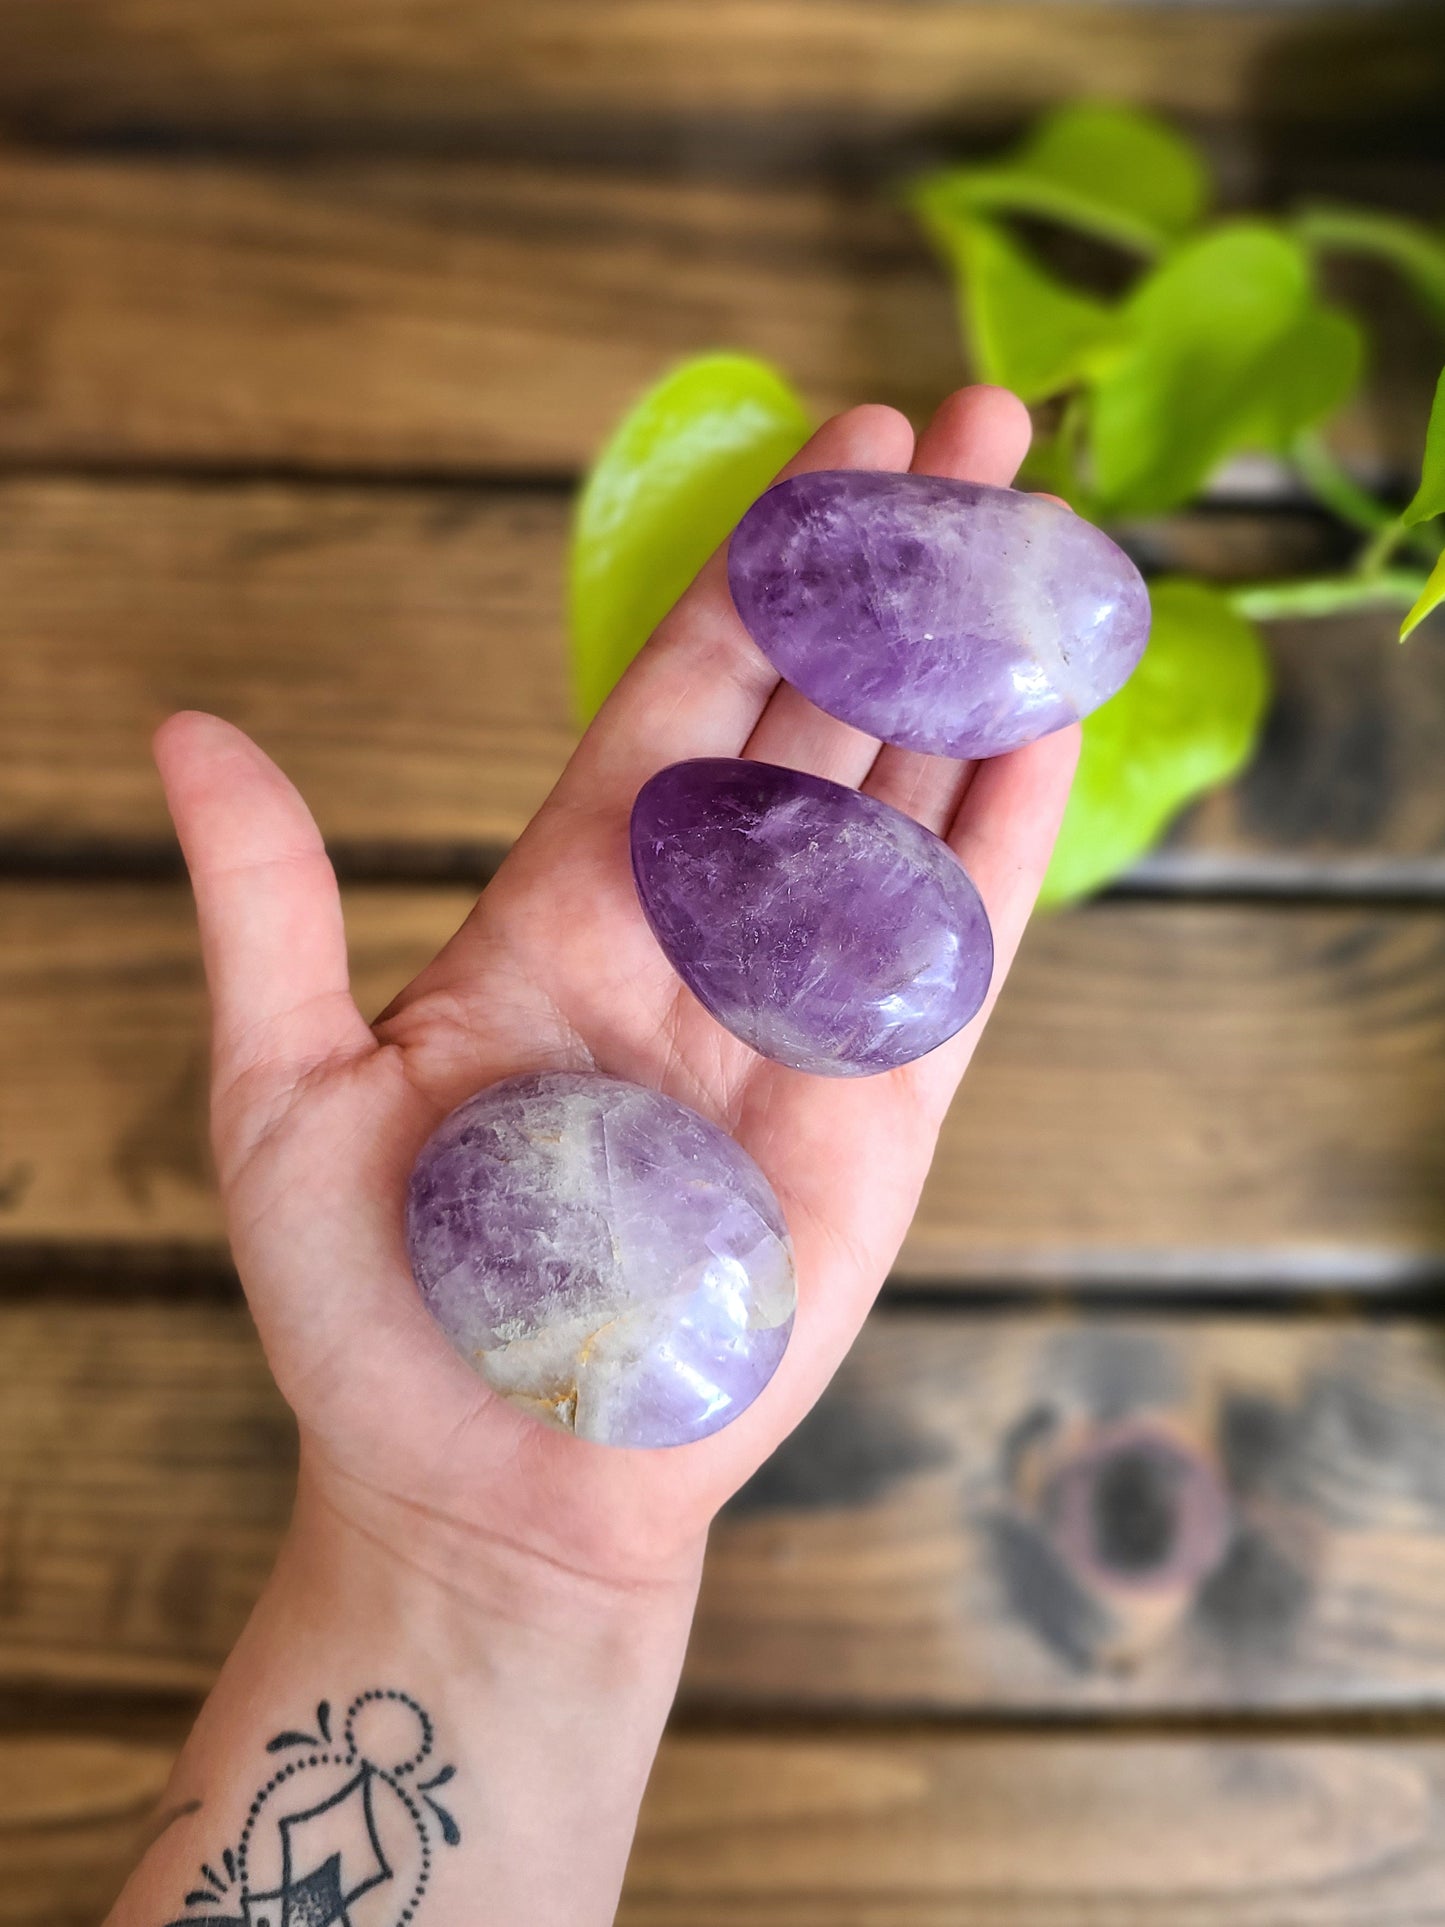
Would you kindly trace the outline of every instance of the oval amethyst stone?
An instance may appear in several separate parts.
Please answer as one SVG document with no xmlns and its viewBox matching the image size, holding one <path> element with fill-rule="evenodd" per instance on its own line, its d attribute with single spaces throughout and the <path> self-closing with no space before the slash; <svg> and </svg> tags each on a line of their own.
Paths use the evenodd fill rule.
<svg viewBox="0 0 1445 1927">
<path fill-rule="evenodd" d="M 962 1027 L 980 1008 L 990 983 L 994 947 L 988 919 L 976 887 L 946 844 L 910 817 L 845 785 L 748 759 L 702 759 L 672 764 L 642 787 L 631 817 L 631 852 L 639 898 L 658 941 L 679 975 L 718 1021 L 759 1053 L 803 1071 L 851 1076 L 889 1070 L 931 1051 Z"/>
<path fill-rule="evenodd" d="M 1147 590 L 1134 564 L 1102 532 L 1053 501 L 1013 490 L 924 475 L 861 471 L 827 471 L 801 475 L 774 486 L 746 513 L 729 549 L 729 585 L 742 622 L 781 675 L 823 710 L 889 743 L 957 758 L 988 757 L 1021 746 L 1089 713 L 1122 686 L 1142 655 L 1150 627 Z"/>
<path fill-rule="evenodd" d="M 771 1378 L 788 1342 L 796 1300 L 792 1248 L 777 1199 L 757 1166 L 725 1133 L 680 1103 L 651 1090 L 596 1073 L 537 1073 L 514 1077 L 478 1094 L 445 1119 L 420 1152 L 407 1189 L 406 1241 L 423 1300 L 459 1353 L 506 1399 L 553 1425 L 595 1442 L 638 1447 L 678 1445 L 718 1431 L 748 1406 Z"/>
</svg>

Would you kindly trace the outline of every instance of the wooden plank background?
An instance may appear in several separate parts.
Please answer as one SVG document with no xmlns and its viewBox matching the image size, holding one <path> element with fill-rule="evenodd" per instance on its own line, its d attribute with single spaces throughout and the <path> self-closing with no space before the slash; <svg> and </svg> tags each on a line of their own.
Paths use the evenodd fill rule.
<svg viewBox="0 0 1445 1927">
<path fill-rule="evenodd" d="M 947 289 L 890 193 L 908 169 L 1012 134 L 1039 103 L 1103 92 L 1179 113 L 1208 146 L 1234 204 L 1335 195 L 1440 217 L 1445 20 L 1437 8 L 859 0 L 464 6 L 453 0 L 0 0 L 0 1927 L 95 1922 L 137 1845 L 185 1724 L 261 1583 L 288 1506 L 294 1443 L 225 1264 L 204 1141 L 204 1028 L 192 922 L 144 744 L 175 706 L 213 707 L 258 734 L 310 795 L 343 871 L 359 992 L 376 1008 L 427 953 L 547 790 L 574 739 L 558 605 L 571 483 L 632 394 L 680 354 L 733 344 L 777 359 L 820 411 L 873 395 L 922 416 L 963 366 Z M 1384 616 L 1270 626 L 1278 691 L 1260 756 L 1103 902 L 1037 926 L 954 1115 L 889 1300 L 817 1412 L 719 1521 L 678 1719 L 651 1791 L 621 1917 L 624 1927 L 1075 1927 L 1340 1927 L 1445 1920 L 1440 1842 L 1445 1730 L 1445 1359 L 1436 1294 L 1445 1274 L 1445 652 L 1429 629 L 1401 651 Z M 1122 531 L 1148 566 L 1240 581 L 1337 563 L 1340 534 L 1255 467 L 1167 526 Z M 1441 340 L 1378 272 L 1336 278 L 1378 333 L 1370 392 L 1337 427 L 1341 458 L 1396 488 L 1411 472 Z"/>
<path fill-rule="evenodd" d="M 213 709 L 258 735 L 304 790 L 342 863 L 371 873 L 389 855 L 403 875 L 449 851 L 473 870 L 515 836 L 558 774 L 576 734 L 559 634 L 568 504 L 561 494 L 503 488 L 0 477 L 0 840 L 62 857 L 103 845 L 157 849 L 169 839 L 164 808 L 143 748 L 151 727 L 177 706 Z M 1279 693 L 1262 752 L 1245 779 L 1192 812 L 1146 870 L 1152 885 L 1439 892 L 1445 885 L 1445 790 L 1434 780 L 1445 719 L 1445 656 L 1436 648 L 1395 649 L 1388 611 L 1273 626 L 1269 632 Z M 1137 535 L 1150 566 L 1238 581 L 1331 566 L 1338 548 L 1321 519 L 1278 508 L 1266 515 L 1215 509 Z"/>
<path fill-rule="evenodd" d="M 881 183 L 763 183 L 515 162 L 306 159 L 288 164 L 0 154 L 0 461 L 31 463 L 361 473 L 568 475 L 584 464 L 633 397 L 671 360 L 724 343 L 776 360 L 820 413 L 865 394 L 922 416 L 961 376 L 961 353 L 947 287 L 909 219 Z M 1402 472 L 1419 456 L 1418 374 L 1389 352 L 1377 358 L 1369 407 L 1352 406 L 1335 431 L 1341 451 L 1367 471 Z"/>
<path fill-rule="evenodd" d="M 1445 1392 L 1435 1339 L 1410 1321 L 1363 1328 L 1337 1317 L 968 1314 L 943 1309 L 879 1315 L 823 1403 L 717 1525 L 683 1692 L 692 1710 L 788 1705 L 837 1714 L 1178 1713 L 1192 1709 L 1427 1710 L 1445 1706 Z M 13 1482 L 8 1529 L 13 1574 L 0 1596 L 0 1693 L 46 1686 L 88 1698 L 118 1689 L 175 1694 L 203 1688 L 238 1632 L 290 1510 L 292 1429 L 241 1309 L 230 1303 L 46 1297 L 0 1313 L 0 1338 L 15 1387 L 0 1414 L 0 1450 Z"/>
<path fill-rule="evenodd" d="M 1433 1927 L 1443 1919 L 1445 1762 L 1437 1742 L 1236 1738 L 1212 1741 L 970 1735 L 907 1730 L 676 1736 L 665 1742 L 647 1799 L 619 1921 L 622 1927 L 733 1927 L 740 1919 L 766 1927 L 1048 1927 L 1095 1920 L 1113 1927 L 1280 1927 L 1334 1927 L 1363 1920 Z M 175 1725 L 133 1735 L 18 1733 L 0 1744 L 0 1791 L 8 1796 L 7 1882 L 0 1898 L 2 1927 L 91 1927 L 106 1899 L 118 1843 L 140 1841 L 180 1732 Z"/>
<path fill-rule="evenodd" d="M 1388 1286 L 1439 1278 L 1445 1254 L 1445 916 L 1438 907 L 1133 901 L 1102 904 L 1035 926 L 951 1118 L 899 1269 L 906 1279 L 1109 1282 Z M 191 909 L 182 884 L 0 883 L 0 919 L 9 939 L 0 966 L 0 1245 L 141 1243 L 211 1252 L 221 1237 L 206 1155 L 204 1016 Z M 365 1008 L 379 1011 L 466 914 L 469 891 L 370 886 L 346 893 L 355 986 Z"/>
</svg>

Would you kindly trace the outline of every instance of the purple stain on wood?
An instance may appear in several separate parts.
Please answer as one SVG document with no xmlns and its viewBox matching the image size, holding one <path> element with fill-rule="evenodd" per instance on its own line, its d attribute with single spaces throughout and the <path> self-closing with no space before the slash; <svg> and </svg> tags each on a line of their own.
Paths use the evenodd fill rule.
<svg viewBox="0 0 1445 1927">
<path fill-rule="evenodd" d="M 1085 1581 L 1116 1592 L 1178 1593 L 1193 1590 L 1223 1557 L 1232 1531 L 1232 1506 L 1216 1467 L 1197 1450 L 1155 1424 L 1135 1419 L 1106 1428 L 1056 1469 L 1041 1499 L 1040 1519 L 1071 1568 Z"/>
</svg>

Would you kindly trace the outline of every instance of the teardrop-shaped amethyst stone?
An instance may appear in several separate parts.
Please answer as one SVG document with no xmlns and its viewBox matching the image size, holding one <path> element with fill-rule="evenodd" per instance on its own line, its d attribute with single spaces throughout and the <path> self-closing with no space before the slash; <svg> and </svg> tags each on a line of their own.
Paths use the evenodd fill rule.
<svg viewBox="0 0 1445 1927">
<path fill-rule="evenodd" d="M 825 711 L 889 743 L 958 758 L 988 757 L 1021 746 L 1091 712 L 1125 683 L 1144 650 L 1150 621 L 1146 586 L 1130 559 L 1102 532 L 1054 501 L 1014 490 L 925 475 L 864 471 L 824 471 L 800 475 L 770 488 L 744 516 L 729 545 L 729 579 L 735 606 L 751 635 L 782 676 Z"/>
<path fill-rule="evenodd" d="M 633 870 L 644 912 L 666 955 L 684 981 L 719 1022 L 758 1052 L 792 1067 L 826 1075 L 857 1075 L 891 1070 L 936 1048 L 977 1013 L 989 988 L 993 955 L 991 929 L 976 887 L 946 844 L 917 822 L 881 801 L 815 776 L 751 760 L 702 759 L 674 764 L 650 779 L 637 798 L 630 827 Z"/>
</svg>

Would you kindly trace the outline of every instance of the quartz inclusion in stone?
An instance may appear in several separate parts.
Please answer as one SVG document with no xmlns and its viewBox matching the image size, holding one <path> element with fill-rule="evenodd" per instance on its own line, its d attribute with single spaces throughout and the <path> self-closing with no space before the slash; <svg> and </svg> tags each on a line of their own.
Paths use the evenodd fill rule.
<svg viewBox="0 0 1445 1927">
<path fill-rule="evenodd" d="M 1014 490 L 921 474 L 823 470 L 775 484 L 745 515 L 730 543 L 729 578 L 734 602 L 748 631 L 782 676 L 825 711 L 889 743 L 957 758 L 989 757 L 1019 747 L 1091 712 L 1125 682 L 1143 652 L 1149 629 L 1148 591 L 1132 562 L 1103 533 L 1057 503 Z"/>
<path fill-rule="evenodd" d="M 793 1067 L 820 1074 L 865 1074 L 893 1069 L 937 1047 L 976 1014 L 988 990 L 994 957 L 990 926 L 978 891 L 946 844 L 914 820 L 876 799 L 809 774 L 748 760 L 704 759 L 673 764 L 643 786 L 630 825 L 633 869 L 644 912 L 673 967 L 713 1015 L 754 1050 Z"/>
<path fill-rule="evenodd" d="M 444 1121 L 420 1152 L 408 1189 L 405 1235 L 422 1298 L 457 1350 L 503 1396 L 549 1423 L 592 1441 L 640 1448 L 682 1444 L 719 1430 L 749 1405 L 771 1377 L 787 1345 L 796 1301 L 791 1243 L 777 1200 L 757 1166 L 726 1134 L 683 1105 L 651 1090 L 598 1074 L 540 1073 L 513 1077 L 470 1099 Z"/>
</svg>

